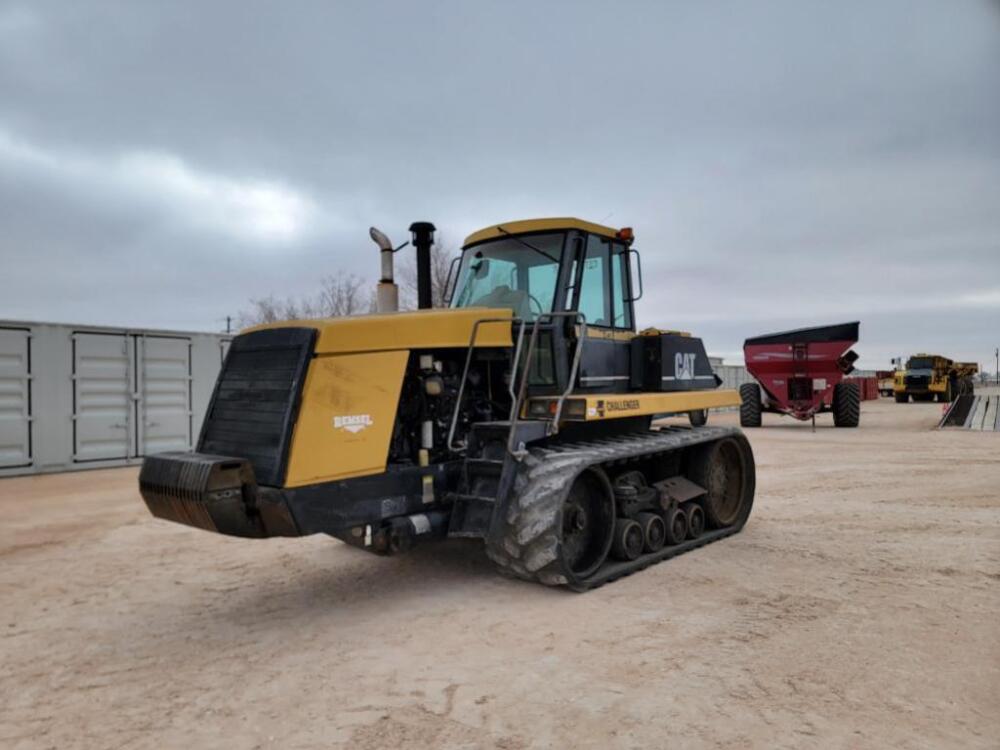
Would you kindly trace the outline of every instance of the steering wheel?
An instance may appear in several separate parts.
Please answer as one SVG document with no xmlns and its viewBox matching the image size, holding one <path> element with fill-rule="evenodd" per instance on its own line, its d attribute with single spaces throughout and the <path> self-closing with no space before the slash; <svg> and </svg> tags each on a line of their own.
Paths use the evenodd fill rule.
<svg viewBox="0 0 1000 750">
<path fill-rule="evenodd" d="M 529 300 L 529 309 L 530 307 L 530 303 L 534 303 L 538 308 L 538 312 L 539 316 L 544 315 L 544 310 L 540 303 L 534 296 L 529 293 L 526 293 Z"/>
</svg>

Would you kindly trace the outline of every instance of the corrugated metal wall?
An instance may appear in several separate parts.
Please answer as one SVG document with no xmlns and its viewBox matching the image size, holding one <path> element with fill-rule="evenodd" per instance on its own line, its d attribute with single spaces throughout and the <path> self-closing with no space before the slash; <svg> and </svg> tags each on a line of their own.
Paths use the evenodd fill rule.
<svg viewBox="0 0 1000 750">
<path fill-rule="evenodd" d="M 126 465 L 140 462 L 144 455 L 169 450 L 190 450 L 194 446 L 230 337 L 226 335 L 11 321 L 0 321 L 0 476 Z"/>
<path fill-rule="evenodd" d="M 727 365 L 713 362 L 713 368 L 715 372 L 723 381 L 721 388 L 738 390 L 741 384 L 754 381 L 744 366 L 740 365 Z M 739 407 L 727 407 L 718 411 L 736 410 Z"/>
</svg>

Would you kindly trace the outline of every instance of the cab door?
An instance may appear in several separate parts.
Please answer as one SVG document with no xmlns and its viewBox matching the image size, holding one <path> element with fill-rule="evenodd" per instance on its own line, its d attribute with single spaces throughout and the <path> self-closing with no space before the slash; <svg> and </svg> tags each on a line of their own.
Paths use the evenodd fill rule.
<svg viewBox="0 0 1000 750">
<path fill-rule="evenodd" d="M 597 392 L 621 392 L 629 390 L 630 368 L 630 343 L 635 334 L 628 247 L 625 243 L 593 234 L 587 234 L 574 297 L 575 309 L 585 316 L 586 330 L 577 382 L 577 390 Z"/>
</svg>

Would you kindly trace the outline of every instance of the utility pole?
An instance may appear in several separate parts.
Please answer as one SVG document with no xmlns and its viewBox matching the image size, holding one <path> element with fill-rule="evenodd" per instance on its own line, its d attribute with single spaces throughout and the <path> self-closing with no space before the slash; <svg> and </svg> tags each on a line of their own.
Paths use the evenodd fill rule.
<svg viewBox="0 0 1000 750">
<path fill-rule="evenodd" d="M 995 348 L 996 366 L 995 374 L 996 376 L 996 384 L 1000 386 L 1000 347 Z"/>
<path fill-rule="evenodd" d="M 231 334 L 231 316 L 226 315 L 226 332 L 227 334 Z"/>
</svg>

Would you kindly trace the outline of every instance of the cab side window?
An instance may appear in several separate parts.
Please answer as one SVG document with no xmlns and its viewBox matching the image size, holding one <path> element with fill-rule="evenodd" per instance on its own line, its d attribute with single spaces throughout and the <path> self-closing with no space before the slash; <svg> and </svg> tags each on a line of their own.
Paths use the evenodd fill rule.
<svg viewBox="0 0 1000 750">
<path fill-rule="evenodd" d="M 626 260 L 627 248 L 615 242 L 612 251 L 612 286 L 613 324 L 615 328 L 632 330 L 632 322 L 631 309 L 628 301 L 630 297 L 628 269 Z"/>
<path fill-rule="evenodd" d="M 580 288 L 578 311 L 584 314 L 587 325 L 610 327 L 612 319 L 609 301 L 610 243 L 595 235 L 588 235 Z"/>
</svg>

